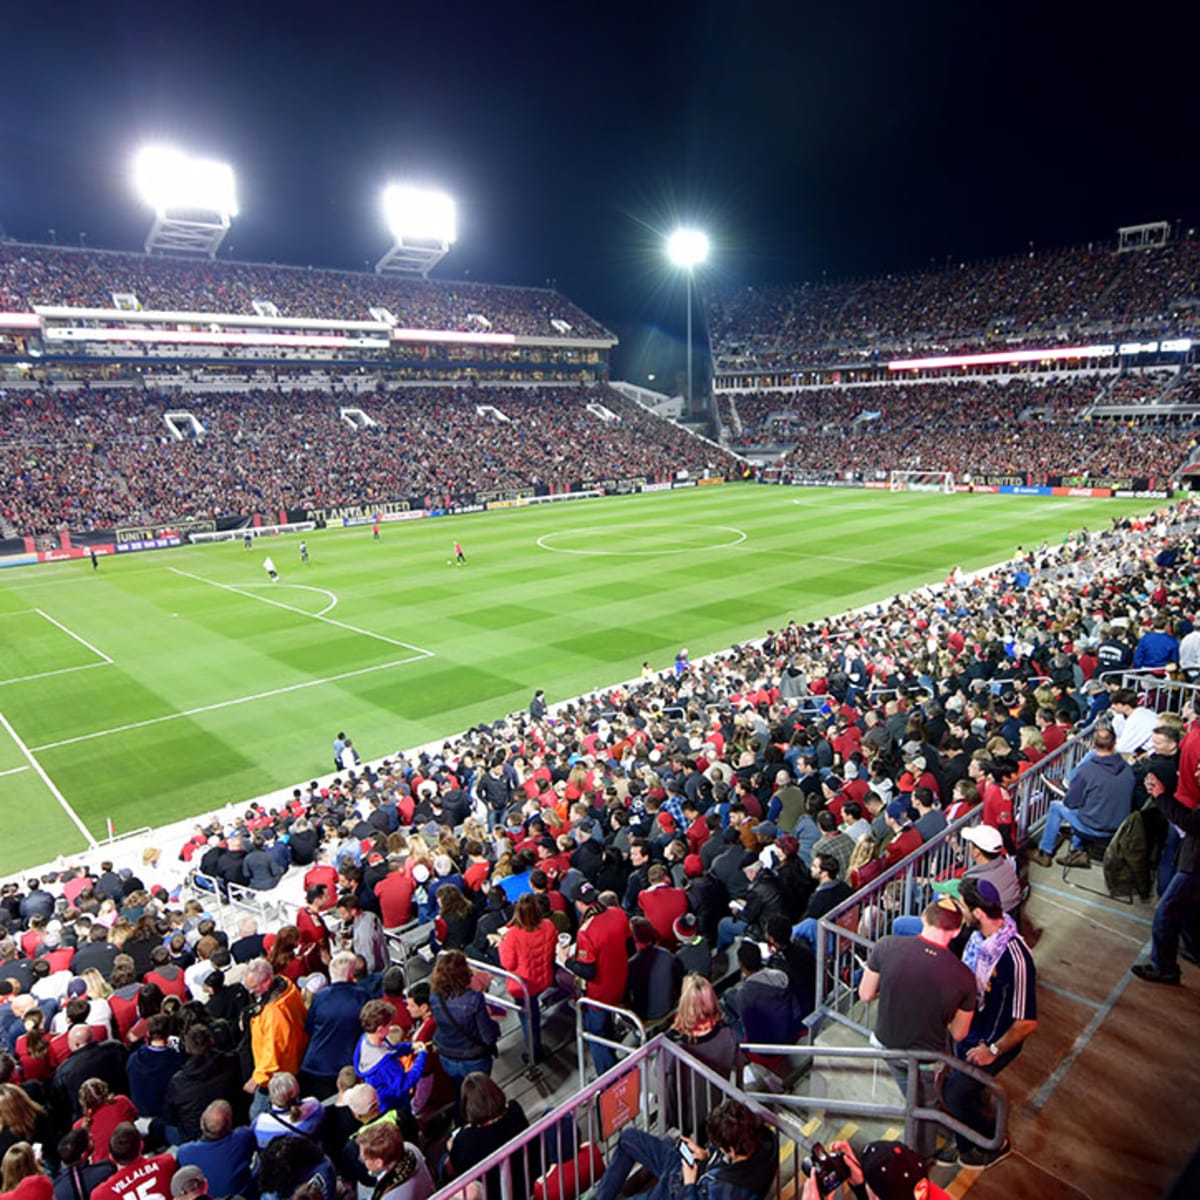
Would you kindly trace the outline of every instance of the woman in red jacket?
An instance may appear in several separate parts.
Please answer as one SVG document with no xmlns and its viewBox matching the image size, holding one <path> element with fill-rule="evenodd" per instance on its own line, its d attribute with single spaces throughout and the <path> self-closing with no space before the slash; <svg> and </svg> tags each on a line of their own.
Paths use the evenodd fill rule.
<svg viewBox="0 0 1200 1200">
<path fill-rule="evenodd" d="M 0 1164 L 0 1200 L 53 1200 L 53 1185 L 49 1176 L 42 1171 L 31 1145 L 26 1142 L 17 1142 L 6 1151 Z"/>
<path fill-rule="evenodd" d="M 518 976 L 529 998 L 531 1024 L 527 1029 L 525 1010 L 521 1009 L 521 1024 L 532 1046 L 534 1063 L 541 1061 L 542 1051 L 538 997 L 553 984 L 555 971 L 555 952 L 557 941 L 557 930 L 553 922 L 543 915 L 540 902 L 534 894 L 528 892 L 517 900 L 511 925 L 507 927 L 499 945 L 500 962 L 504 969 Z M 510 995 L 519 1002 L 523 1000 L 521 988 L 511 979 L 507 984 Z"/>
</svg>

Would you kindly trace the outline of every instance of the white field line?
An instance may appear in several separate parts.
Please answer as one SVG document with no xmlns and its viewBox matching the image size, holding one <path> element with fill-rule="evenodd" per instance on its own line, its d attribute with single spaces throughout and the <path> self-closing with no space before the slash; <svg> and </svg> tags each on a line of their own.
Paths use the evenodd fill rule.
<svg viewBox="0 0 1200 1200">
<path fill-rule="evenodd" d="M 34 610 L 45 619 L 88 649 L 108 664 L 112 665 L 112 659 L 93 645 L 41 609 Z"/>
<path fill-rule="evenodd" d="M 319 614 L 314 614 L 283 602 L 257 595 L 253 592 L 237 586 L 220 583 L 171 566 L 169 570 L 178 575 L 267 604 L 364 636 L 385 642 L 398 647 L 412 651 L 420 657 L 433 657 L 435 652 Z"/>
<path fill-rule="evenodd" d="M 278 589 L 289 588 L 296 590 L 306 590 L 329 597 L 330 603 L 318 613 L 309 615 L 322 617 L 336 607 L 339 601 L 338 595 L 329 590 L 309 585 L 287 584 L 245 584 L 244 587 L 251 588 L 274 588 Z"/>
<path fill-rule="evenodd" d="M 111 665 L 111 659 L 103 662 L 98 662 L 67 668 L 57 669 L 4 680 L 0 680 L 0 687 L 27 682 L 43 678 L 78 672 Z"/>
<path fill-rule="evenodd" d="M 95 848 L 97 844 L 87 827 L 66 800 L 61 792 L 34 756 L 34 754 L 19 736 L 5 716 L 0 712 L 0 722 L 27 760 L 29 764 L 37 774 L 74 824 L 82 834 L 90 847 Z"/>
<path fill-rule="evenodd" d="M 39 611 L 30 607 L 26 609 L 13 610 L 0 612 L 0 617 L 6 616 L 25 615 Z"/>
<path fill-rule="evenodd" d="M 30 769 L 27 764 L 19 767 L 8 769 L 9 770 L 0 771 L 0 777 L 4 777 L 24 772 Z"/>
<path fill-rule="evenodd" d="M 198 715 L 290 693 L 317 686 L 421 661 L 432 656 L 429 652 L 322 678 L 306 680 L 295 684 L 177 712 L 172 713 L 41 745 L 35 748 L 36 753 L 146 727 L 173 720 Z"/>
</svg>

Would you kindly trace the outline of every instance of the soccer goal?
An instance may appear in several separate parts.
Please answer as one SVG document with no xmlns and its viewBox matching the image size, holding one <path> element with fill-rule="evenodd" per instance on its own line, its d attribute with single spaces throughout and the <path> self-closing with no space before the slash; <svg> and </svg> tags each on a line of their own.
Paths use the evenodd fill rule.
<svg viewBox="0 0 1200 1200">
<path fill-rule="evenodd" d="M 188 533 L 188 540 L 194 544 L 229 541 L 243 541 L 247 536 L 258 537 L 292 533 L 305 533 L 314 531 L 317 525 L 312 521 L 306 521 L 280 525 L 262 526 L 250 526 L 222 531 L 198 532 Z"/>
<path fill-rule="evenodd" d="M 953 494 L 956 489 L 953 471 L 891 470 L 889 474 L 888 486 L 890 491 L 933 491 Z"/>
</svg>

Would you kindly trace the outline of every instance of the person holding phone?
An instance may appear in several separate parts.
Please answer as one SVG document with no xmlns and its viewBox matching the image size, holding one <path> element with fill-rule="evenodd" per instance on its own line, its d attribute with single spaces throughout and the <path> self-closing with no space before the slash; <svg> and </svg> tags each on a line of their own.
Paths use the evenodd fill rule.
<svg viewBox="0 0 1200 1200">
<path fill-rule="evenodd" d="M 702 1193 L 709 1200 L 764 1200 L 774 1185 L 779 1156 L 775 1132 L 744 1104 L 730 1098 L 717 1105 L 707 1117 L 707 1147 L 687 1137 L 677 1138 L 659 1137 L 637 1129 L 627 1128 L 619 1136 L 617 1148 L 593 1194 L 593 1200 L 618 1200 L 634 1167 L 643 1166 L 658 1178 L 653 1188 L 642 1194 L 650 1200 L 693 1200 Z"/>
</svg>

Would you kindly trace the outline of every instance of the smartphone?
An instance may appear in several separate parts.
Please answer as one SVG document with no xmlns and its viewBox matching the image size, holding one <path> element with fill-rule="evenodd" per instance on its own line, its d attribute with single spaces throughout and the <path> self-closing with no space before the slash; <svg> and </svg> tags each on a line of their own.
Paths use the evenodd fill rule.
<svg viewBox="0 0 1200 1200">
<path fill-rule="evenodd" d="M 681 1138 L 679 1144 L 679 1151 L 682 1159 L 685 1164 L 690 1167 L 695 1166 L 697 1160 L 690 1144 Z"/>
</svg>

